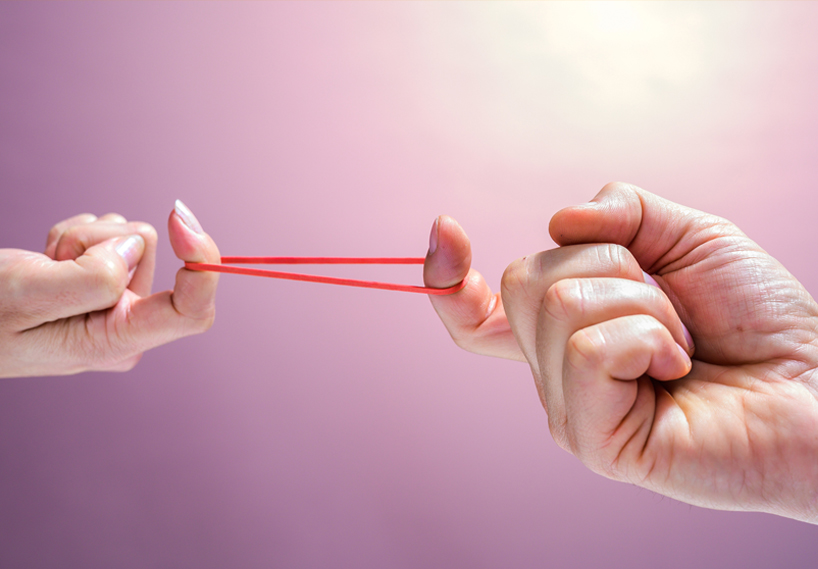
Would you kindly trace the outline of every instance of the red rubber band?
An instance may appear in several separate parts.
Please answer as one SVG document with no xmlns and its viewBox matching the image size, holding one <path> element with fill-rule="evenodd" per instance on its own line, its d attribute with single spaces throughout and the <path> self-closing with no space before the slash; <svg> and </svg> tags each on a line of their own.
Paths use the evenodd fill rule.
<svg viewBox="0 0 818 569">
<path fill-rule="evenodd" d="M 391 265 L 424 264 L 425 258 L 404 257 L 396 258 L 351 257 L 234 257 L 221 257 L 221 264 L 196 263 L 186 262 L 185 267 L 192 270 L 239 274 L 281 279 L 387 290 L 435 295 L 447 295 L 456 293 L 465 287 L 465 280 L 451 287 L 441 289 L 437 288 L 332 277 L 231 266 L 233 264 L 374 264 Z"/>
</svg>

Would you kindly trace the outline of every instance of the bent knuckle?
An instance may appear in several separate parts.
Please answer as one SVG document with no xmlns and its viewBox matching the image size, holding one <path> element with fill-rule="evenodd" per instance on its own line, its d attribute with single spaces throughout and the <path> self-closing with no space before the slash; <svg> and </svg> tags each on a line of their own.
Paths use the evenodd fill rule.
<svg viewBox="0 0 818 569">
<path fill-rule="evenodd" d="M 114 301 L 120 298 L 127 287 L 128 282 L 127 273 L 123 268 L 121 264 L 112 259 L 106 259 L 100 261 L 94 269 L 94 284 L 98 291 L 108 300 Z"/>
<path fill-rule="evenodd" d="M 506 295 L 514 296 L 520 291 L 526 289 L 528 278 L 527 262 L 527 257 L 523 257 L 512 262 L 505 270 L 501 279 L 501 291 Z"/>
<path fill-rule="evenodd" d="M 130 371 L 141 361 L 143 353 L 139 353 L 127 359 L 121 363 L 117 370 L 124 372 Z"/>
<path fill-rule="evenodd" d="M 87 235 L 83 227 L 75 226 L 68 229 L 60 236 L 56 251 L 56 258 L 59 260 L 74 258 L 82 254 L 88 248 Z"/>
<path fill-rule="evenodd" d="M 548 425 L 550 434 L 557 445 L 564 450 L 570 453 L 574 454 L 574 446 L 568 434 L 568 430 L 567 419 L 563 416 L 557 416 L 554 412 L 548 416 Z"/>
<path fill-rule="evenodd" d="M 604 271 L 609 275 L 613 277 L 624 277 L 630 274 L 631 267 L 635 260 L 629 250 L 625 247 L 618 244 L 608 243 L 600 246 L 597 250 Z"/>
<path fill-rule="evenodd" d="M 472 345 L 470 341 L 467 337 L 460 335 L 456 335 L 452 334 L 451 337 L 456 346 L 466 351 L 472 351 L 471 348 Z"/>
<path fill-rule="evenodd" d="M 543 305 L 547 313 L 557 320 L 564 321 L 568 321 L 573 317 L 584 313 L 586 301 L 586 293 L 580 281 L 576 279 L 563 279 L 551 285 L 547 291 L 544 300 Z"/>
<path fill-rule="evenodd" d="M 56 240 L 62 233 L 62 224 L 60 223 L 54 225 L 49 231 L 47 235 L 47 242 L 52 242 Z"/>
<path fill-rule="evenodd" d="M 139 222 L 139 233 L 148 244 L 154 244 L 158 242 L 158 233 L 156 229 L 150 223 Z"/>
<path fill-rule="evenodd" d="M 636 194 L 636 187 L 632 184 L 626 182 L 618 181 L 613 181 L 608 183 L 603 186 L 602 191 L 610 193 L 629 194 Z"/>
<path fill-rule="evenodd" d="M 577 369 L 582 369 L 595 368 L 600 366 L 604 360 L 605 340 L 603 336 L 596 332 L 590 332 L 584 328 L 572 334 L 566 345 L 566 363 Z"/>
<path fill-rule="evenodd" d="M 199 334 L 208 331 L 215 324 L 215 309 L 200 316 L 187 318 L 190 331 L 193 334 Z"/>
</svg>

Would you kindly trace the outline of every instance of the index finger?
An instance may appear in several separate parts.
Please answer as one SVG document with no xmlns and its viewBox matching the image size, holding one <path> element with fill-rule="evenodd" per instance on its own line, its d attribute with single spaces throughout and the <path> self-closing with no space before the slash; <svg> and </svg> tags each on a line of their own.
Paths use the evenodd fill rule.
<svg viewBox="0 0 818 569">
<path fill-rule="evenodd" d="M 83 213 L 64 220 L 54 225 L 50 230 L 47 236 L 47 240 L 44 253 L 49 257 L 56 260 L 56 249 L 60 238 L 65 231 L 70 228 L 79 225 L 89 224 L 97 220 L 97 216 L 89 213 Z"/>
</svg>

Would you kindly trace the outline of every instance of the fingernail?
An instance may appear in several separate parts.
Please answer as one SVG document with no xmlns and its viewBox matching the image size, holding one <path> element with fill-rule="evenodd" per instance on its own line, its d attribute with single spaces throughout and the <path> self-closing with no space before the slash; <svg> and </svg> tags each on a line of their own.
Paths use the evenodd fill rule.
<svg viewBox="0 0 818 569">
<path fill-rule="evenodd" d="M 144 249 L 144 239 L 139 235 L 133 235 L 123 239 L 115 246 L 115 250 L 127 263 L 129 270 L 133 269 L 137 264 L 141 256 Z"/>
<path fill-rule="evenodd" d="M 687 343 L 689 351 L 692 352 L 694 349 L 694 343 L 691 335 L 687 327 L 682 323 L 682 327 L 684 338 Z"/>
<path fill-rule="evenodd" d="M 661 288 L 656 280 L 650 275 L 644 271 L 642 271 L 643 273 L 643 278 L 645 283 L 656 287 L 661 289 Z"/>
<path fill-rule="evenodd" d="M 686 326 L 682 323 L 683 334 L 689 350 L 692 352 L 694 348 L 694 344 L 690 333 Z M 643 270 L 643 278 L 645 283 L 656 287 L 661 289 L 661 288 L 655 279 L 650 275 Z"/>
<path fill-rule="evenodd" d="M 431 255 L 435 253 L 437 247 L 438 239 L 439 217 L 435 219 L 432 227 L 429 240 L 429 249 L 428 254 Z"/>
<path fill-rule="evenodd" d="M 684 347 L 683 348 L 680 344 L 676 344 L 677 346 L 678 351 L 683 355 L 683 359 L 687 362 L 688 369 L 692 366 L 692 362 L 689 356 Z"/>
<path fill-rule="evenodd" d="M 181 200 L 176 199 L 174 209 L 176 213 L 187 227 L 197 234 L 204 234 L 203 229 L 197 219 L 192 212 Z"/>
</svg>

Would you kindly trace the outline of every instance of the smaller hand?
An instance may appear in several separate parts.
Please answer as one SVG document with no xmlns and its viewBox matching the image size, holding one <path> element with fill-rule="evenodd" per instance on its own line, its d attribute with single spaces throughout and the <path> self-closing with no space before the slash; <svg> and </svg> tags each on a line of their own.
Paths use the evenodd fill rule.
<svg viewBox="0 0 818 569">
<path fill-rule="evenodd" d="M 126 371 L 136 364 L 144 351 L 181 337 L 207 330 L 214 321 L 217 274 L 179 269 L 174 290 L 151 295 L 157 240 L 156 229 L 145 223 L 128 221 L 116 213 L 97 218 L 90 214 L 82 214 L 59 223 L 49 232 L 44 254 L 12 249 L 0 249 L 0 377 L 71 374 L 89 370 Z M 177 257 L 184 261 L 220 263 L 219 250 L 187 207 L 178 201 L 168 220 L 170 240 Z"/>
</svg>

